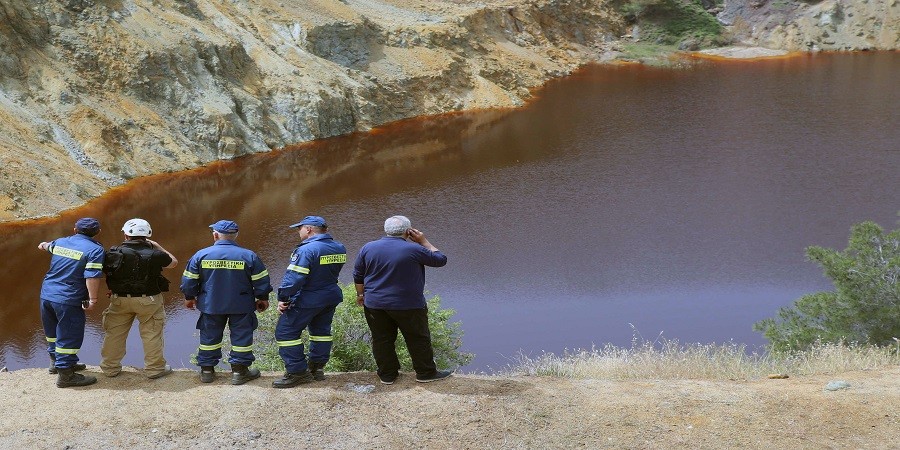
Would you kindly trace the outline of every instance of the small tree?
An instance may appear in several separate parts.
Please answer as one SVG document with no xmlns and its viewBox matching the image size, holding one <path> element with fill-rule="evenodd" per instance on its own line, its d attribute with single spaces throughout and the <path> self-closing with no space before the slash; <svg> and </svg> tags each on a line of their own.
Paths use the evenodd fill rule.
<svg viewBox="0 0 900 450">
<path fill-rule="evenodd" d="M 900 337 L 900 242 L 900 229 L 885 234 L 882 228 L 872 222 L 865 222 L 852 227 L 848 248 L 842 252 L 820 247 L 809 247 L 806 252 L 809 259 L 816 262 L 823 267 L 825 273 L 834 283 L 836 290 L 831 292 L 822 292 L 801 297 L 790 308 L 781 308 L 778 312 L 778 319 L 768 318 L 756 323 L 753 328 L 770 340 L 773 351 L 784 351 L 805 349 L 818 340 L 831 343 L 850 342 L 885 345 Z"/>
<path fill-rule="evenodd" d="M 343 301 L 337 307 L 332 324 L 333 347 L 331 357 L 325 368 L 326 371 L 373 371 L 377 368 L 371 352 L 371 335 L 364 316 L 362 307 L 357 306 L 355 289 L 352 284 L 343 286 Z M 450 322 L 450 318 L 456 313 L 453 309 L 441 309 L 439 296 L 435 296 L 427 300 L 429 323 L 434 351 L 435 361 L 439 368 L 455 368 L 469 363 L 475 355 L 468 353 L 460 352 L 462 332 L 459 322 Z M 259 314 L 259 326 L 255 333 L 254 351 L 257 358 L 256 366 L 262 370 L 279 371 L 284 369 L 274 337 L 274 331 L 278 318 L 276 298 L 272 297 L 270 310 Z M 412 364 L 402 336 L 398 334 L 397 350 L 402 370 L 412 370 Z M 308 353 L 308 336 L 305 331 L 302 336 L 305 349 Z"/>
</svg>

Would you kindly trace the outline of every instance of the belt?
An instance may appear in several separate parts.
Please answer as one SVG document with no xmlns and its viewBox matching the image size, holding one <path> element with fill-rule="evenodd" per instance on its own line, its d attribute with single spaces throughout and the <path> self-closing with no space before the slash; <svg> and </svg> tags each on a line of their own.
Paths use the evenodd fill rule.
<svg viewBox="0 0 900 450">
<path fill-rule="evenodd" d="M 158 294 L 121 294 L 113 293 L 114 296 L 119 297 L 127 297 L 131 298 L 142 297 L 150 297 Z"/>
</svg>

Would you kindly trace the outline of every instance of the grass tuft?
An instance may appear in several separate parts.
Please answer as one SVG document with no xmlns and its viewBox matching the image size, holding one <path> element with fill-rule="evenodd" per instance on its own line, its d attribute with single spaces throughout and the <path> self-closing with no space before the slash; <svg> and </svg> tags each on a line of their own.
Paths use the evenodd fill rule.
<svg viewBox="0 0 900 450">
<path fill-rule="evenodd" d="M 634 342 L 630 348 L 610 345 L 567 351 L 560 355 L 545 353 L 534 358 L 521 354 L 504 375 L 523 375 L 546 376 L 579 379 L 634 380 L 683 379 L 720 380 L 745 380 L 761 378 L 773 373 L 796 375 L 830 374 L 856 370 L 876 369 L 900 364 L 900 350 L 893 348 L 853 344 L 817 343 L 807 350 L 785 353 L 749 352 L 746 345 L 732 342 L 721 344 L 682 344 L 675 340 L 660 340 L 656 342 Z"/>
</svg>

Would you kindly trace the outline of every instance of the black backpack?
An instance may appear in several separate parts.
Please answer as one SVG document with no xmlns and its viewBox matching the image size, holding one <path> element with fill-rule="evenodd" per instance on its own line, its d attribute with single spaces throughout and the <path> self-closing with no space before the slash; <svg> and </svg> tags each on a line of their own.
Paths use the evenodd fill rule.
<svg viewBox="0 0 900 450">
<path fill-rule="evenodd" d="M 134 249 L 127 246 L 117 246 L 109 248 L 105 256 L 103 270 L 106 276 L 107 285 L 114 293 L 141 294 L 155 294 L 159 292 L 167 292 L 169 288 L 169 281 L 159 273 L 153 273 L 152 269 L 151 260 L 154 251 L 152 247 Z"/>
</svg>

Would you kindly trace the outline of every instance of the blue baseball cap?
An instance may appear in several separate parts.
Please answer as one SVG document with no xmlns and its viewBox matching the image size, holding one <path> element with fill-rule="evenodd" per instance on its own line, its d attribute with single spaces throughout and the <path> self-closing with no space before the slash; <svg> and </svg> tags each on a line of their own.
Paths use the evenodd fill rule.
<svg viewBox="0 0 900 450">
<path fill-rule="evenodd" d="M 227 234 L 232 234 L 237 233 L 239 230 L 238 224 L 233 221 L 227 220 L 220 220 L 208 227 L 212 229 L 217 232 Z"/>
<path fill-rule="evenodd" d="M 99 221 L 93 218 L 82 218 L 78 219 L 75 223 L 75 228 L 78 232 L 82 232 L 89 233 L 95 232 L 100 229 L 100 225 Z"/>
<path fill-rule="evenodd" d="M 324 218 L 317 216 L 307 216 L 299 222 L 289 226 L 291 228 L 295 228 L 306 225 L 327 228 L 327 224 Z"/>
</svg>

